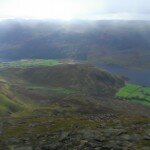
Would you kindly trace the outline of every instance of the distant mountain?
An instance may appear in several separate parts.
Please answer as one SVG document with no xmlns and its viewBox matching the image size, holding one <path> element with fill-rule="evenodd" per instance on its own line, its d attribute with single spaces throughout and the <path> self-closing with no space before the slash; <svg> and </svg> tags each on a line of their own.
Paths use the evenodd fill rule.
<svg viewBox="0 0 150 150">
<path fill-rule="evenodd" d="M 150 69 L 150 62 L 149 64 L 150 57 L 150 21 L 89 21 L 77 20 L 68 22 L 62 21 L 50 20 L 6 20 L 0 22 L 0 58 L 11 59 L 36 58 L 43 58 L 62 59 L 67 58 L 71 59 L 84 60 L 100 64 L 106 63 L 107 64 L 115 64 L 126 67 L 135 68 Z"/>
</svg>

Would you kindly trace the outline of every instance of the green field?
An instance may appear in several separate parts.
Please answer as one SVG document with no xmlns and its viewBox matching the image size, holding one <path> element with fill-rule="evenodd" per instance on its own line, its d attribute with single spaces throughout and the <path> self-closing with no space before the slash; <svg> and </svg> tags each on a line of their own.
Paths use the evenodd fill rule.
<svg viewBox="0 0 150 150">
<path fill-rule="evenodd" d="M 36 59 L 31 59 L 27 60 L 23 59 L 25 60 L 12 61 L 8 62 L 1 62 L 0 64 L 0 68 L 9 67 L 28 67 L 32 66 L 30 67 L 34 66 L 32 67 L 41 66 L 52 66 L 60 64 L 61 63 L 57 60 L 49 59 L 50 60 Z"/>
<path fill-rule="evenodd" d="M 138 85 L 130 84 L 126 84 L 125 87 L 121 88 L 117 94 L 116 93 L 116 97 L 121 99 L 125 99 L 138 102 L 146 105 L 150 105 L 150 87 L 143 87 Z"/>
</svg>

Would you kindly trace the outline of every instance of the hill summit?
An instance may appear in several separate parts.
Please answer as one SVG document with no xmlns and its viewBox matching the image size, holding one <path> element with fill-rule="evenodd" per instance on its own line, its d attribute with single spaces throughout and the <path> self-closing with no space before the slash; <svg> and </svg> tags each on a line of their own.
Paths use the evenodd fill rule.
<svg viewBox="0 0 150 150">
<path fill-rule="evenodd" d="M 48 86 L 56 87 L 71 88 L 75 89 L 83 93 L 84 93 L 97 96 L 101 95 L 102 96 L 111 96 L 115 94 L 118 89 L 124 85 L 124 81 L 118 77 L 112 75 L 103 70 L 97 68 L 91 65 L 85 64 L 60 64 L 62 65 L 58 65 L 51 67 L 39 67 L 19 69 L 13 69 L 13 71 L 17 76 L 18 77 L 26 81 L 37 85 Z"/>
</svg>

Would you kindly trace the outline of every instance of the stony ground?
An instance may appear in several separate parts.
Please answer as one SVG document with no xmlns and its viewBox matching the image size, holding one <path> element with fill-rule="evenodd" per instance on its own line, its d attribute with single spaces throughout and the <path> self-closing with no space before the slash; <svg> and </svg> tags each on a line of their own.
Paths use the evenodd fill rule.
<svg viewBox="0 0 150 150">
<path fill-rule="evenodd" d="M 0 93 L 8 97 L 4 98 L 9 102 L 15 102 L 20 106 L 24 105 L 16 113 L 9 103 L 2 103 L 8 109 L 4 115 L 0 117 L 0 150 L 150 150 L 150 111 L 149 107 L 144 106 L 124 100 L 118 100 L 112 95 L 115 94 L 114 85 L 108 84 L 102 79 L 96 89 L 97 81 L 101 76 L 97 76 L 97 71 L 89 77 L 85 72 L 82 76 L 82 80 L 86 75 L 86 81 L 82 86 L 88 85 L 88 90 L 85 92 L 78 90 L 69 89 L 65 87 L 53 88 L 55 87 L 48 87 L 52 84 L 45 85 L 37 84 L 31 82 L 30 84 L 25 80 L 18 79 L 15 75 L 17 71 L 13 69 L 11 69 L 1 72 L 2 79 L 0 83 Z M 107 75 L 112 84 L 117 83 L 116 88 L 118 87 L 119 80 L 106 73 L 98 74 L 99 75 L 103 74 L 104 80 Z M 78 77 L 72 82 L 67 84 L 71 85 L 75 85 L 79 78 L 82 82 L 80 74 L 84 69 L 77 72 Z M 67 68 L 67 75 L 63 76 L 62 82 L 69 80 L 67 76 L 70 71 Z M 106 94 L 94 94 L 89 92 L 92 91 L 100 91 Z M 45 70 L 49 72 L 46 76 L 50 83 L 49 71 L 50 67 Z M 47 84 L 47 80 L 42 76 L 41 83 L 45 82 Z M 31 76 L 33 71 L 30 67 L 31 71 L 27 76 Z M 35 69 L 40 79 L 39 70 Z M 42 75 L 46 73 L 40 70 Z M 59 74 L 62 74 L 58 68 Z M 34 80 L 36 76 L 32 76 Z M 61 84 L 61 81 L 57 83 Z"/>
<path fill-rule="evenodd" d="M 149 150 L 150 146 L 150 118 L 145 116 L 139 115 L 119 115 L 116 113 L 111 113 L 101 112 L 93 114 L 91 113 L 79 113 L 74 112 L 68 107 L 67 109 L 63 109 L 55 105 L 53 107 L 54 109 L 45 108 L 41 109 L 35 109 L 34 111 L 23 114 L 17 114 L 9 118 L 1 118 L 0 143 L 0 149 L 3 150 L 52 150 L 102 150 L 108 150 L 112 149 L 117 150 L 126 150 L 130 149 L 135 150 Z"/>
</svg>

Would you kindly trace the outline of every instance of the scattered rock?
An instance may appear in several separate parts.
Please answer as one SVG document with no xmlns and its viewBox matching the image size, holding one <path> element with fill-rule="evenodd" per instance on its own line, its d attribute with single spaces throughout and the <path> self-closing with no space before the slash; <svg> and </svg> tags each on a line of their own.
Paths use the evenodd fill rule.
<svg viewBox="0 0 150 150">
<path fill-rule="evenodd" d="M 150 140 L 150 136 L 148 135 L 147 135 L 143 137 L 143 140 Z"/>
<path fill-rule="evenodd" d="M 124 140 L 128 140 L 127 141 L 131 139 L 131 136 L 127 134 L 125 134 L 120 137 Z"/>
</svg>

